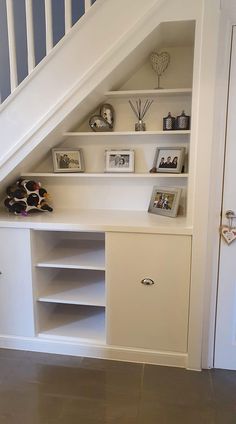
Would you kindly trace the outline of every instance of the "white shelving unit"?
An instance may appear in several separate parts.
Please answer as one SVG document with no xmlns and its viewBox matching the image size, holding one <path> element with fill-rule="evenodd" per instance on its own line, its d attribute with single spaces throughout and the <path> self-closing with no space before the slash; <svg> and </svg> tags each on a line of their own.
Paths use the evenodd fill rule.
<svg viewBox="0 0 236 424">
<path fill-rule="evenodd" d="M 88 124 L 89 118 L 76 129 L 65 132 L 59 148 L 80 148 L 83 153 L 85 165 L 85 173 L 54 173 L 51 152 L 35 169 L 22 171 L 21 177 L 28 179 L 40 179 L 51 196 L 54 212 L 47 215 L 47 220 L 40 217 L 29 217 L 33 231 L 34 259 L 34 292 L 36 308 L 37 334 L 41 339 L 69 340 L 100 345 L 108 344 L 107 322 L 109 299 L 106 288 L 106 274 L 110 272 L 109 265 L 105 260 L 105 233 L 107 241 L 112 233 L 118 258 L 121 253 L 115 237 L 123 232 L 124 239 L 126 233 L 140 234 L 155 245 L 154 237 L 171 238 L 171 243 L 178 243 L 179 238 L 190 241 L 192 230 L 185 212 L 189 178 L 191 174 L 188 164 L 190 149 L 191 130 L 162 131 L 162 119 L 170 111 L 175 117 L 184 110 L 191 116 L 192 88 L 155 89 L 122 89 L 105 92 L 106 102 L 112 104 L 115 111 L 115 123 L 113 131 L 101 132 L 93 132 Z M 147 213 L 153 185 L 182 188 L 181 209 L 183 213 L 175 219 Z M 183 173 L 150 173 L 157 147 L 185 147 L 186 155 Z M 105 173 L 105 149 L 132 149 L 135 153 L 135 173 Z M 137 101 L 140 97 L 144 103 L 145 98 L 153 99 L 153 103 L 145 118 L 147 131 L 134 132 L 135 117 L 128 102 L 129 98 Z M 136 246 L 137 252 L 142 250 L 142 245 Z M 184 329 L 184 338 L 188 337 Z M 144 278 L 149 273 L 145 270 Z"/>
<path fill-rule="evenodd" d="M 11 295 L 15 291 L 9 288 L 9 277 L 5 278 L 5 286 L 2 290 L 2 300 L 7 292 L 7 306 L 11 311 L 19 310 L 19 299 L 23 299 L 31 317 L 29 329 L 25 331 L 25 320 L 10 322 L 3 307 L 1 333 L 13 335 L 13 348 L 18 336 L 22 337 L 19 344 L 27 349 L 31 338 L 34 350 L 71 354 L 121 360 L 139 361 L 184 367 L 187 363 L 189 328 L 189 303 L 193 221 L 196 137 L 195 131 L 163 131 L 163 119 L 170 111 L 173 116 L 179 116 L 183 110 L 191 117 L 194 37 L 189 39 L 185 46 L 170 45 L 171 63 L 162 79 L 164 87 L 176 87 L 157 90 L 144 87 L 155 87 L 155 78 L 149 62 L 144 64 L 118 89 L 104 93 L 94 92 L 93 101 L 97 94 L 97 110 L 91 110 L 85 121 L 63 133 L 57 142 L 52 137 L 48 142 L 48 150 L 36 166 L 32 163 L 32 168 L 22 169 L 21 177 L 41 182 L 49 194 L 48 203 L 54 208 L 52 213 L 33 214 L 26 217 L 0 212 L 2 238 L 12 240 L 4 262 L 11 263 L 14 246 L 12 233 L 16 230 L 21 238 L 23 232 L 29 258 L 26 280 L 24 269 L 24 255 L 20 254 L 22 284 L 27 290 L 32 281 L 31 292 L 26 300 L 17 293 L 12 301 Z M 175 218 L 148 213 L 153 186 L 182 189 L 179 215 Z M 85 165 L 85 173 L 54 173 L 51 149 L 57 143 L 59 149 L 82 149 Z M 182 173 L 149 173 L 153 167 L 156 148 L 185 148 L 186 156 Z M 105 150 L 134 150 L 135 169 L 133 173 L 105 173 Z M 115 112 L 114 130 L 106 132 L 93 132 L 89 126 L 89 118 L 100 111 L 99 101 L 112 104 Z M 137 101 L 140 97 L 144 105 L 145 99 L 154 99 L 145 119 L 147 131 L 134 132 L 136 118 L 127 100 Z M 78 107 L 78 119 L 84 114 L 81 104 L 81 115 Z M 193 108 L 196 104 L 197 95 L 193 97 Z M 194 22 L 188 23 L 194 31 Z"/>
<path fill-rule="evenodd" d="M 77 130 L 64 132 L 64 140 L 61 145 L 62 148 L 80 148 L 83 153 L 85 165 L 85 173 L 54 173 L 52 159 L 50 154 L 36 169 L 21 172 L 23 178 L 42 179 L 45 186 L 52 197 L 54 209 L 64 208 L 66 204 L 69 209 L 80 208 L 84 209 L 111 210 L 147 211 L 152 191 L 154 185 L 182 188 L 182 210 L 186 210 L 189 173 L 188 164 L 191 130 L 180 131 L 182 130 L 162 131 L 162 118 L 174 107 L 175 115 L 185 109 L 187 113 L 191 115 L 191 97 L 192 91 L 190 87 L 158 90 L 124 90 L 110 91 L 105 93 L 108 102 L 112 104 L 115 110 L 115 125 L 113 131 L 103 132 L 93 132 L 88 124 L 88 119 Z M 148 173 L 153 166 L 156 147 L 184 147 L 186 152 L 185 168 L 183 173 Z M 110 149 L 133 149 L 135 154 L 135 173 L 111 173 L 105 172 L 105 151 Z M 129 98 L 144 98 L 153 98 L 154 102 L 147 114 L 147 131 L 138 132 L 133 130 L 135 119 L 134 115 L 128 103 Z"/>
</svg>

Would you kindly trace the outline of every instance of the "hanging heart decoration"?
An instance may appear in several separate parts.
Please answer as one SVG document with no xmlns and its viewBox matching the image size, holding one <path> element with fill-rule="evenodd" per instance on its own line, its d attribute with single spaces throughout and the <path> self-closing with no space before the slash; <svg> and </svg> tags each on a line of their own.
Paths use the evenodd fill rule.
<svg viewBox="0 0 236 424">
<path fill-rule="evenodd" d="M 231 229 L 228 227 L 223 227 L 222 226 L 221 231 L 222 236 L 227 243 L 228 245 L 232 243 L 236 238 L 236 228 L 231 228 Z"/>
<path fill-rule="evenodd" d="M 100 114 L 94 115 L 90 118 L 89 123 L 90 126 L 93 131 L 96 132 L 110 131 L 113 129 L 114 119 L 114 111 L 113 107 L 109 104 L 102 104 L 100 108 Z"/>
<path fill-rule="evenodd" d="M 170 60 L 170 56 L 168 52 L 162 52 L 160 53 L 154 52 L 150 54 L 150 59 L 153 70 L 157 73 L 158 76 L 161 76 L 167 68 L 169 64 Z"/>
</svg>

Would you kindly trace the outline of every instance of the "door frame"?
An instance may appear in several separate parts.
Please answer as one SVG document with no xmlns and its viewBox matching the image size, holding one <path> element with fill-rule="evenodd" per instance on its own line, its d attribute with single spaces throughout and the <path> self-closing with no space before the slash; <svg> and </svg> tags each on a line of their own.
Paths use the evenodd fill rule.
<svg viewBox="0 0 236 424">
<path fill-rule="evenodd" d="M 206 274 L 206 281 L 208 281 L 205 292 L 205 299 L 203 327 L 202 356 L 202 368 L 214 368 L 214 359 L 216 320 L 218 281 L 220 250 L 220 239 L 219 228 L 221 224 L 221 214 L 223 194 L 224 166 L 227 126 L 227 116 L 229 85 L 229 77 L 231 58 L 232 37 L 233 29 L 236 23 L 236 8 L 232 1 L 221 0 L 221 13 L 218 43 L 218 50 L 217 69 L 215 90 L 214 138 L 214 149 L 212 149 L 210 191 L 213 195 L 211 198 L 211 207 L 208 214 L 208 248 Z"/>
</svg>

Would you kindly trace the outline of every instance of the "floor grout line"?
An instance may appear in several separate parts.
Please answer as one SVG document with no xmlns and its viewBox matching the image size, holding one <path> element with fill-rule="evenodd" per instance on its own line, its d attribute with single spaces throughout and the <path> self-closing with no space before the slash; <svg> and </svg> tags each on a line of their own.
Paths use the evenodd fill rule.
<svg viewBox="0 0 236 424">
<path fill-rule="evenodd" d="M 139 396 L 137 408 L 137 419 L 139 419 L 140 415 L 140 410 L 142 398 L 143 385 L 144 377 L 145 368 L 145 364 L 143 362 L 142 366 L 141 373 L 140 385 Z"/>
</svg>

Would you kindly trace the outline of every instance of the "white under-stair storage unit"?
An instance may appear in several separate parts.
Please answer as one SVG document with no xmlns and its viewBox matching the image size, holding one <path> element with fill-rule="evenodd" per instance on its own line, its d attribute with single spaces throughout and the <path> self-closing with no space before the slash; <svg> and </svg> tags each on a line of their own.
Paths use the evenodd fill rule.
<svg viewBox="0 0 236 424">
<path fill-rule="evenodd" d="M 144 64 L 119 85 L 111 83 L 99 98 L 90 115 L 75 126 L 63 128 L 56 144 L 50 144 L 38 162 L 34 161 L 21 171 L 21 177 L 40 181 L 50 194 L 53 212 L 24 217 L 11 215 L 4 212 L 0 215 L 2 232 L 5 238 L 14 231 L 23 232 L 28 258 L 26 287 L 31 287 L 31 306 L 27 300 L 27 306 L 31 313 L 30 331 L 16 332 L 15 336 L 22 335 L 21 340 L 14 337 L 15 323 L 11 329 L 4 312 L 4 321 L 1 326 L 0 346 L 59 353 L 187 367 L 188 363 L 190 276 L 192 248 L 196 137 L 192 129 L 192 115 L 196 100 L 193 93 L 194 21 L 177 24 L 178 29 L 183 26 L 182 34 L 166 31 L 168 42 L 163 39 L 160 48 L 169 51 L 171 56 L 170 73 L 163 77 L 164 89 L 154 89 L 156 82 L 149 61 L 151 51 L 147 51 Z M 174 218 L 147 213 L 154 184 L 166 188 L 181 188 L 182 192 L 178 217 Z M 85 173 L 54 173 L 51 147 L 82 149 L 85 163 Z M 185 148 L 184 166 L 180 173 L 150 173 L 157 147 Z M 104 152 L 112 149 L 129 149 L 135 151 L 135 168 L 133 173 L 117 173 L 105 172 Z M 98 111 L 101 103 L 110 103 L 115 111 L 115 124 L 113 132 L 93 132 L 88 124 L 89 118 Z M 128 101 L 140 99 L 153 99 L 153 103 L 145 118 L 147 131 L 135 132 L 134 128 L 136 120 Z M 183 109 L 191 118 L 191 128 L 186 130 L 163 131 L 163 119 L 170 111 L 173 116 L 180 115 Z M 5 273 L 0 277 L 5 285 L 8 280 Z M 4 260 L 10 262 L 10 250 Z M 15 297 L 10 305 L 13 314 Z M 166 23 L 167 29 L 171 23 Z"/>
</svg>

